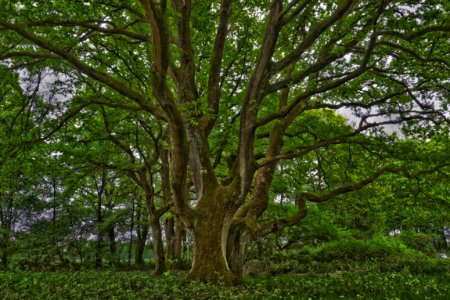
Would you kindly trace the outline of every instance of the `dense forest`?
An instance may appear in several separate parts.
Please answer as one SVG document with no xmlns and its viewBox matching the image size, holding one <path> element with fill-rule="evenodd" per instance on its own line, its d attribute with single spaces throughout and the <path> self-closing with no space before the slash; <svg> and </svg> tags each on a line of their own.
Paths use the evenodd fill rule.
<svg viewBox="0 0 450 300">
<path fill-rule="evenodd" d="M 250 0 L 193 1 L 187 0 L 60 0 L 56 1 L 0 0 L 0 269 L 0 278 L 11 285 L 0 285 L 0 295 L 6 298 L 35 297 L 50 298 L 44 285 L 71 279 L 83 284 L 114 285 L 110 279 L 131 285 L 120 290 L 122 299 L 139 299 L 158 289 L 153 298 L 230 298 L 253 294 L 253 298 L 325 297 L 331 293 L 355 297 L 364 295 L 364 286 L 376 295 L 443 299 L 450 295 L 450 270 L 449 254 L 450 239 L 450 3 L 442 0 L 341 0 Z M 287 284 L 298 291 L 292 294 L 279 288 Z M 405 285 L 421 285 L 421 290 L 405 290 Z M 393 283 L 391 289 L 379 284 L 382 280 Z M 215 289 L 219 286 L 238 286 L 234 289 Z M 183 291 L 181 285 L 198 282 Z M 261 282 L 261 276 L 276 276 Z M 130 271 L 128 276 L 113 271 Z M 34 289 L 37 294 L 22 294 Z"/>
</svg>

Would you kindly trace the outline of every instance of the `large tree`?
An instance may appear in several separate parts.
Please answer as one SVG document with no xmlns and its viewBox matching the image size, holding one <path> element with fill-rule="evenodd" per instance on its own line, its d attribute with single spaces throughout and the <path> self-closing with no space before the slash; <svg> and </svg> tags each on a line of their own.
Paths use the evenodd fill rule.
<svg viewBox="0 0 450 300">
<path fill-rule="evenodd" d="M 276 166 L 287 159 L 302 163 L 302 157 L 316 150 L 343 143 L 361 143 L 361 133 L 392 124 L 418 126 L 430 126 L 445 121 L 449 87 L 449 5 L 447 1 L 353 0 L 332 1 L 284 0 L 239 1 L 141 0 L 43 1 L 22 0 L 0 2 L 0 58 L 5 68 L 47 67 L 76 80 L 73 110 L 68 111 L 56 129 L 86 105 L 101 105 L 148 114 L 152 124 L 159 122 L 166 128 L 170 146 L 170 178 L 174 213 L 189 231 L 194 241 L 194 254 L 190 279 L 239 283 L 246 242 L 260 232 L 275 231 L 296 222 L 306 214 L 305 201 L 325 201 L 337 195 L 360 188 L 386 173 L 408 171 L 381 159 L 363 179 L 348 182 L 315 195 L 301 189 L 295 192 L 299 210 L 292 217 L 261 224 L 257 222 L 268 206 L 273 176 L 281 170 Z M 332 129 L 321 135 L 311 134 L 307 112 L 324 108 L 353 110 L 359 122 L 350 130 Z M 444 167 L 445 162 L 435 161 L 435 168 Z M 195 198 L 188 193 L 188 186 L 193 186 Z"/>
</svg>

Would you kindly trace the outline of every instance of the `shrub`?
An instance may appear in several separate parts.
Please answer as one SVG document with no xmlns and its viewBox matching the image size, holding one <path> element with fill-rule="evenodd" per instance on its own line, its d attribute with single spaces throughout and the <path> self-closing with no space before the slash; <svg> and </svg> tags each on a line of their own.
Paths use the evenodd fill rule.
<svg viewBox="0 0 450 300">
<path fill-rule="evenodd" d="M 313 254 L 313 259 L 320 262 L 329 262 L 335 260 L 349 259 L 353 259 L 360 260 L 366 258 L 369 252 L 368 244 L 360 240 L 352 239 L 342 239 L 325 244 L 318 248 L 317 252 Z"/>
<path fill-rule="evenodd" d="M 429 235 L 412 231 L 404 231 L 398 235 L 399 239 L 406 245 L 410 248 L 421 252 L 427 255 L 432 256 L 436 256 L 436 250 L 433 244 L 433 237 Z"/>
</svg>

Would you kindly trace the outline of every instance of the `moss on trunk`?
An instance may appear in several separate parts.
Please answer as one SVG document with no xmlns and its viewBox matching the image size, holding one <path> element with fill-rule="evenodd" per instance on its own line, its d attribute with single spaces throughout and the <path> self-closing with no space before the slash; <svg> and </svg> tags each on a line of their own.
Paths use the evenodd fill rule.
<svg viewBox="0 0 450 300">
<path fill-rule="evenodd" d="M 238 284 L 242 282 L 241 276 L 234 274 L 230 269 L 227 262 L 226 253 L 226 248 L 229 226 L 226 226 L 226 210 L 223 204 L 226 196 L 220 188 L 210 194 L 210 199 L 203 199 L 202 208 L 197 215 L 195 226 L 191 231 L 194 242 L 194 251 L 193 264 L 188 279 L 201 281 L 211 283 L 217 283 L 229 286 Z"/>
<path fill-rule="evenodd" d="M 226 255 L 222 246 L 221 231 L 221 226 L 215 224 L 204 225 L 203 230 L 197 229 L 194 233 L 194 255 L 193 264 L 188 279 L 190 280 L 199 281 L 217 284 L 223 284 L 227 286 L 236 285 L 242 283 L 242 278 L 231 271 L 228 266 L 226 259 Z"/>
</svg>

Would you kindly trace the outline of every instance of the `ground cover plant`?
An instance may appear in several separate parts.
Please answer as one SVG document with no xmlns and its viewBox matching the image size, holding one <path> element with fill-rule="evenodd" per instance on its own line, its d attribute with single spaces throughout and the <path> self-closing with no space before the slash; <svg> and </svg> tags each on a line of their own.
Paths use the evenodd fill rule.
<svg viewBox="0 0 450 300">
<path fill-rule="evenodd" d="M 353 272 L 335 271 L 319 275 L 311 273 L 307 274 L 268 276 L 246 277 L 244 286 L 235 287 L 216 286 L 198 282 L 186 282 L 186 273 L 171 274 L 167 273 L 162 277 L 151 275 L 147 272 L 117 272 L 113 271 L 95 272 L 83 272 L 65 273 L 61 272 L 39 273 L 28 272 L 20 273 L 0 273 L 0 298 L 5 299 L 335 299 L 339 298 L 350 299 L 447 299 L 450 295 L 450 273 L 435 275 L 412 274 L 409 270 L 405 269 L 399 272 L 380 272 L 372 270 Z"/>
</svg>

